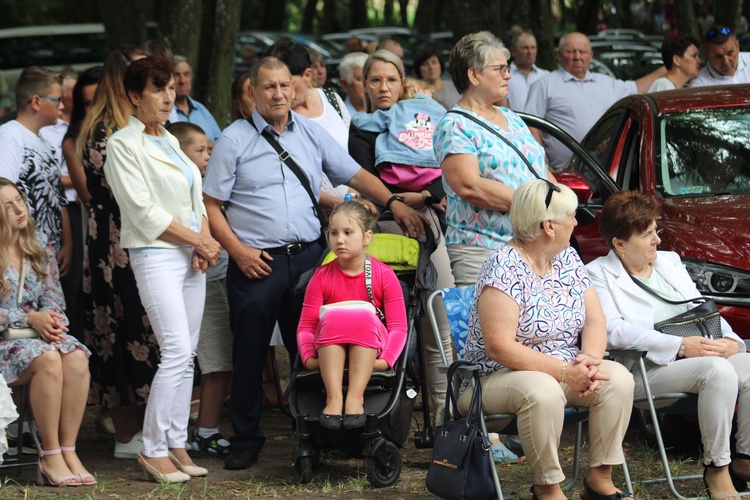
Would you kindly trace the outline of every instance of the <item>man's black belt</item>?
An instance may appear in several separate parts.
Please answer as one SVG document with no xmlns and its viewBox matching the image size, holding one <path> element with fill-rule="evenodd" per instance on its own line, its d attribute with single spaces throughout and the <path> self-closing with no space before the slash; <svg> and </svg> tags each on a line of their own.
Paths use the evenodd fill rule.
<svg viewBox="0 0 750 500">
<path fill-rule="evenodd" d="M 299 254 L 305 249 L 316 243 L 317 242 L 297 242 L 273 248 L 265 249 L 266 252 L 270 254 L 295 255 Z"/>
</svg>

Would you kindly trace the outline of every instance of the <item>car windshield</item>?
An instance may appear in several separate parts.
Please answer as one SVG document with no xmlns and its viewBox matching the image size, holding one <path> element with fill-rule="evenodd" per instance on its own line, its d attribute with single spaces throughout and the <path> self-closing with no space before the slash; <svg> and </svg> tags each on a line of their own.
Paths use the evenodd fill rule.
<svg viewBox="0 0 750 500">
<path fill-rule="evenodd" d="M 706 109 L 663 115 L 657 121 L 658 139 L 656 153 L 656 176 L 657 188 L 666 196 L 702 196 L 720 193 L 750 193 L 750 140 L 750 107 Z"/>
</svg>

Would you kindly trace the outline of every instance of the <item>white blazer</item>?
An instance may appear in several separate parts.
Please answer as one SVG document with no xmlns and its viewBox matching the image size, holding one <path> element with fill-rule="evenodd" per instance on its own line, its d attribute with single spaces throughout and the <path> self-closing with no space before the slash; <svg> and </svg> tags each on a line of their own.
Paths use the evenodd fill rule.
<svg viewBox="0 0 750 500">
<path fill-rule="evenodd" d="M 103 168 L 108 182 L 121 211 L 121 244 L 123 248 L 137 248 L 150 247 L 175 248 L 180 245 L 158 239 L 173 221 L 191 229 L 193 210 L 197 216 L 199 229 L 203 222 L 202 217 L 208 217 L 203 203 L 201 174 L 197 167 L 181 150 L 177 139 L 161 126 L 160 130 L 178 154 L 193 172 L 193 186 L 189 189 L 183 169 L 171 161 L 169 157 L 144 136 L 145 125 L 135 117 L 131 115 L 128 125 L 111 136 L 107 143 L 107 158 Z"/>
<path fill-rule="evenodd" d="M 607 321 L 608 347 L 612 349 L 623 349 L 636 348 L 649 350 L 645 358 L 659 365 L 667 365 L 675 359 L 681 343 L 681 338 L 654 330 L 653 307 L 647 298 L 647 293 L 634 283 L 612 249 L 607 256 L 597 258 L 586 266 L 599 297 Z M 695 298 L 701 295 L 694 284 L 677 254 L 673 252 L 659 251 L 653 265 L 655 270 L 686 299 Z M 732 330 L 728 323 L 722 317 L 721 326 L 723 336 L 736 340 L 740 346 L 740 352 L 745 352 L 745 344 Z M 621 361 L 629 368 L 632 366 L 634 358 Z"/>
</svg>

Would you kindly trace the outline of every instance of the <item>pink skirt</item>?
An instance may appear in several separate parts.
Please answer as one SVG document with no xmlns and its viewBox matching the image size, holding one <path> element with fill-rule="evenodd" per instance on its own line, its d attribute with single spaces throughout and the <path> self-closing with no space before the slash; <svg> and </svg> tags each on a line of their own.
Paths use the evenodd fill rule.
<svg viewBox="0 0 750 500">
<path fill-rule="evenodd" d="M 318 323 L 314 345 L 316 351 L 321 347 L 332 345 L 353 344 L 368 348 L 376 349 L 379 358 L 387 342 L 388 333 L 385 326 L 375 314 L 369 311 L 360 309 L 332 309 L 325 313 Z"/>
</svg>

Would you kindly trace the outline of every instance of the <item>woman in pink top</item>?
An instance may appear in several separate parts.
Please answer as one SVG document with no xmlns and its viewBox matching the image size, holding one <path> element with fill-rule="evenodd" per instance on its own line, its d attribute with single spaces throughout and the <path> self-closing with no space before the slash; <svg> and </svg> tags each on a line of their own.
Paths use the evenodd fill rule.
<svg viewBox="0 0 750 500">
<path fill-rule="evenodd" d="M 336 206 L 331 215 L 328 233 L 329 245 L 338 259 L 317 269 L 307 287 L 298 332 L 299 353 L 306 369 L 319 369 L 326 389 L 326 406 L 320 416 L 320 426 L 331 429 L 363 427 L 365 421 L 364 406 L 364 392 L 373 370 L 385 370 L 393 367 L 405 344 L 406 338 L 406 317 L 404 299 L 398 279 L 392 269 L 366 254 L 365 250 L 371 239 L 376 218 L 362 205 L 356 202 L 345 202 Z M 343 400 L 343 373 L 347 358 L 349 369 L 347 396 Z"/>
</svg>

